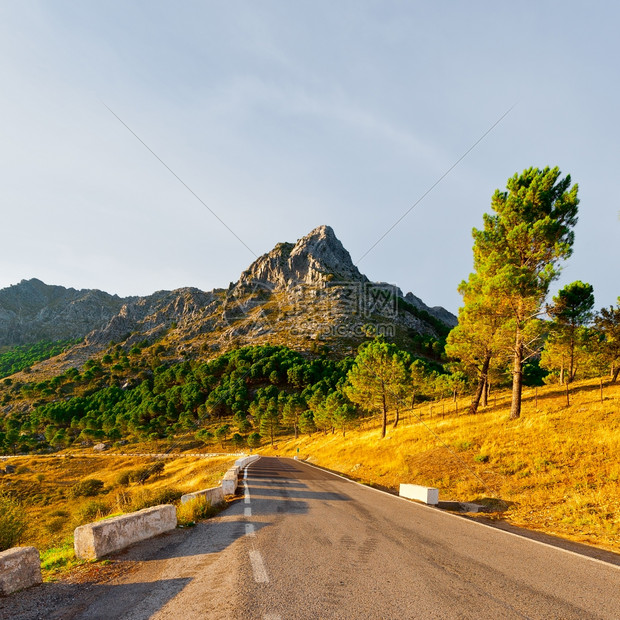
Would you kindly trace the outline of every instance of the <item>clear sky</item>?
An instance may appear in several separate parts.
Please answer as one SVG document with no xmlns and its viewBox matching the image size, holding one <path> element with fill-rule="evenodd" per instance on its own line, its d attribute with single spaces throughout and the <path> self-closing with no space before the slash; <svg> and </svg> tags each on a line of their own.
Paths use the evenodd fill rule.
<svg viewBox="0 0 620 620">
<path fill-rule="evenodd" d="M 594 284 L 597 307 L 614 303 L 620 292 L 619 145 L 620 73 L 620 5 L 612 2 L 422 2 L 390 0 L 131 1 L 0 0 L 0 153 L 1 205 L 0 288 L 32 277 L 74 288 L 98 288 L 125 296 L 187 286 L 209 290 L 233 282 L 255 257 L 107 110 L 106 104 L 259 256 L 281 241 L 295 241 L 320 224 L 330 224 L 356 262 L 510 107 L 516 106 L 357 266 L 372 279 L 391 282 L 433 304 L 456 311 L 461 302 L 456 287 L 472 268 L 471 229 L 480 225 L 494 189 L 504 188 L 508 177 L 530 166 L 557 166 L 579 183 L 581 203 L 573 257 L 567 262 L 557 287 L 578 279 Z"/>
</svg>

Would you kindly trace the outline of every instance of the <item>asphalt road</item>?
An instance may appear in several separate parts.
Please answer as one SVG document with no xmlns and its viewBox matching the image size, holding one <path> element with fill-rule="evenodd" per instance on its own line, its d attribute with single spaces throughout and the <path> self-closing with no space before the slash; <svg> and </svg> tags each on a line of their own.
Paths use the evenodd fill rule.
<svg viewBox="0 0 620 620">
<path fill-rule="evenodd" d="M 262 458 L 249 467 L 239 491 L 244 495 L 218 517 L 189 530 L 180 530 L 136 546 L 113 559 L 116 565 L 132 567 L 107 583 L 43 586 L 19 595 L 21 607 L 0 601 L 0 618 L 135 619 L 261 619 L 265 620 L 451 618 L 493 619 L 530 618 L 559 619 L 620 618 L 620 567 L 545 545 L 370 489 L 291 459 Z"/>
<path fill-rule="evenodd" d="M 357 618 L 542 618 L 549 619 L 620 618 L 620 568 L 567 552 L 361 486 L 292 460 L 263 458 L 249 469 L 247 482 L 251 512 L 248 522 L 255 527 L 255 536 L 247 539 L 249 561 L 241 562 L 242 579 L 237 606 L 238 618 L 352 619 Z M 253 570 L 252 555 L 261 562 Z"/>
</svg>

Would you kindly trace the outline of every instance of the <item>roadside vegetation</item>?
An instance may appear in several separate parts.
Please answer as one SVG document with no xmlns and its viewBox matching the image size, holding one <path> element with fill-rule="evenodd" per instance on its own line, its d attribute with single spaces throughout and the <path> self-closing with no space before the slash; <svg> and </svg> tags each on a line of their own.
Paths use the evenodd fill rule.
<svg viewBox="0 0 620 620">
<path fill-rule="evenodd" d="M 42 565 L 47 578 L 78 563 L 73 553 L 73 531 L 79 525 L 164 503 L 177 503 L 182 494 L 216 486 L 236 457 L 229 456 L 207 458 L 184 457 L 160 459 L 116 456 L 112 455 L 86 456 L 64 454 L 55 456 L 18 457 L 0 461 L 0 466 L 13 472 L 0 476 L 0 551 L 19 544 L 35 546 L 41 551 Z M 213 514 L 212 506 L 189 506 L 180 514 L 179 523 L 184 526 Z"/>
</svg>

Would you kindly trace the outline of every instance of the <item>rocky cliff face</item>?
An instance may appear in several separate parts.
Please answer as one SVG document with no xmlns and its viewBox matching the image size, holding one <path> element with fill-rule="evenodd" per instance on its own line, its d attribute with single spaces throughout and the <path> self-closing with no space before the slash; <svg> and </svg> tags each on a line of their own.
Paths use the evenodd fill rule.
<svg viewBox="0 0 620 620">
<path fill-rule="evenodd" d="M 206 293 L 194 288 L 183 288 L 172 291 L 159 291 L 147 297 L 143 297 L 130 301 L 122 306 L 119 312 L 100 328 L 92 331 L 86 337 L 86 344 L 90 346 L 107 345 L 110 341 L 120 342 L 128 340 L 132 342 L 145 339 L 153 341 L 158 338 L 173 325 L 184 327 L 201 317 L 205 309 L 214 301 L 215 292 Z"/>
<path fill-rule="evenodd" d="M 65 354 L 66 364 L 79 364 L 114 341 L 128 347 L 140 341 L 164 342 L 171 356 L 190 357 L 248 344 L 283 344 L 306 350 L 314 340 L 324 342 L 335 352 L 350 352 L 370 331 L 404 343 L 415 334 L 437 335 L 456 324 L 456 317 L 441 307 L 430 308 L 410 292 L 406 296 L 396 287 L 383 283 L 373 283 L 354 266 L 349 254 L 329 226 L 320 226 L 295 243 L 281 243 L 257 260 L 228 288 L 205 292 L 192 288 L 158 292 L 146 297 L 121 298 L 98 291 L 67 289 L 31 280 L 0 291 L 0 344 L 12 345 L 40 340 L 85 337 L 84 343 Z"/>
</svg>

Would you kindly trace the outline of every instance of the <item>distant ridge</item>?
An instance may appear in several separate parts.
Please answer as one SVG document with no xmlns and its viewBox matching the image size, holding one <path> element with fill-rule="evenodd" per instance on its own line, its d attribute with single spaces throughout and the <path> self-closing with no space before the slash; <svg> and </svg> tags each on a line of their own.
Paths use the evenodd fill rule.
<svg viewBox="0 0 620 620">
<path fill-rule="evenodd" d="M 125 303 L 134 298 L 123 298 L 98 290 L 85 289 L 81 290 L 46 284 L 34 278 L 0 290 L 0 346 L 11 346 L 37 342 L 43 340 L 60 340 L 81 338 L 94 329 L 98 328 L 117 314 Z"/>
<path fill-rule="evenodd" d="M 151 343 L 165 338 L 167 348 L 177 357 L 191 357 L 247 344 L 272 343 L 284 344 L 305 350 L 314 342 L 323 342 L 336 354 L 348 351 L 365 337 L 369 325 L 386 329 L 391 337 L 405 341 L 418 333 L 438 337 L 456 324 L 456 317 L 442 307 L 429 307 L 412 293 L 403 294 L 398 288 L 382 283 L 372 283 L 353 263 L 349 254 L 330 226 L 319 226 L 295 243 L 280 243 L 252 263 L 229 288 L 206 292 L 193 288 L 159 291 L 148 296 L 123 298 L 97 290 L 79 290 L 44 284 L 38 279 L 24 280 L 16 285 L 0 290 L 0 347 L 39 341 L 84 338 L 84 342 L 65 354 L 68 362 L 82 360 L 109 346 L 112 341 L 129 346 L 144 341 Z"/>
</svg>

